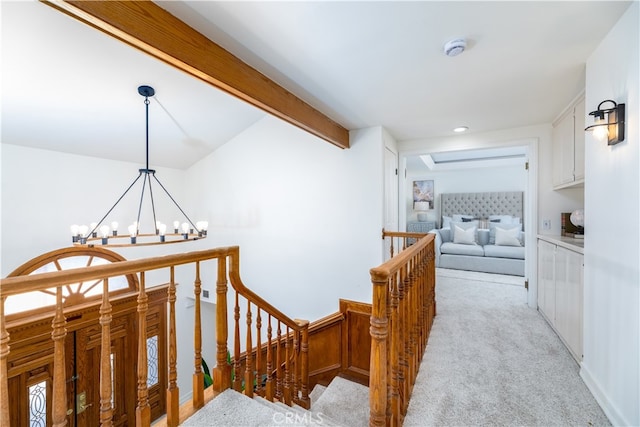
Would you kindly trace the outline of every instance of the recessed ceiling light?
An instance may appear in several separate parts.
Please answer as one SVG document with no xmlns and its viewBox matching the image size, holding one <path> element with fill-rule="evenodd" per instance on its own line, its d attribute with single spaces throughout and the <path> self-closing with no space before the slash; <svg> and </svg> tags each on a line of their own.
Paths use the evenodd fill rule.
<svg viewBox="0 0 640 427">
<path fill-rule="evenodd" d="M 461 133 L 467 131 L 469 128 L 465 126 L 461 126 L 453 129 L 453 131 L 457 133 Z"/>
</svg>

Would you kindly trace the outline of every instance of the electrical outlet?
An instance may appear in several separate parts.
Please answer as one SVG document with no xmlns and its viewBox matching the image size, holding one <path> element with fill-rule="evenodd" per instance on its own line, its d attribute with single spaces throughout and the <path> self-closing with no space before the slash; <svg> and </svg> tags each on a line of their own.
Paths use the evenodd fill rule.
<svg viewBox="0 0 640 427">
<path fill-rule="evenodd" d="M 207 298 L 208 300 L 209 296 L 209 290 L 204 289 L 203 292 L 203 298 Z"/>
<path fill-rule="evenodd" d="M 551 220 L 547 219 L 544 219 L 543 222 L 543 229 L 546 230 L 550 230 L 551 228 Z"/>
</svg>

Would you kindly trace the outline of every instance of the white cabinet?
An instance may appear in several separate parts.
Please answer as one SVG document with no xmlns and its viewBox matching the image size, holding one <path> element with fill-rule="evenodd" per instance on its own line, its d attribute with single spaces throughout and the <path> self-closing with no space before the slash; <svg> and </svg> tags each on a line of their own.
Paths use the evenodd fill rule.
<svg viewBox="0 0 640 427">
<path fill-rule="evenodd" d="M 538 239 L 538 308 L 559 336 L 578 362 L 582 361 L 583 332 L 583 254 L 564 246 L 552 242 Z"/>
<path fill-rule="evenodd" d="M 582 360 L 582 323 L 583 301 L 583 255 L 561 247 L 556 247 L 555 262 L 556 311 L 555 318 L 555 328 L 578 361 Z"/>
<path fill-rule="evenodd" d="M 552 140 L 553 148 L 552 152 L 553 158 L 553 183 L 554 189 L 559 189 L 584 184 L 584 177 L 585 105 L 584 95 L 581 95 L 577 100 L 573 102 L 557 120 L 553 123 L 552 136 Z"/>
<path fill-rule="evenodd" d="M 554 277 L 555 267 L 555 251 L 556 245 L 539 239 L 538 244 L 538 308 L 550 322 L 555 318 L 555 281 Z"/>
</svg>

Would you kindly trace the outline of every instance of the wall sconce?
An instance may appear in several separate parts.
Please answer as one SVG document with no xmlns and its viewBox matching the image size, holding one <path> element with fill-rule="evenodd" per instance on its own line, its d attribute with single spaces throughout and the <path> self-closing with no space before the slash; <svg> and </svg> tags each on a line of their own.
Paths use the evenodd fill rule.
<svg viewBox="0 0 640 427">
<path fill-rule="evenodd" d="M 598 109 L 588 114 L 594 116 L 595 124 L 585 128 L 585 131 L 593 130 L 594 136 L 601 141 L 607 137 L 608 145 L 614 145 L 624 140 L 625 108 L 625 104 L 618 104 L 611 100 L 605 100 L 598 105 Z M 601 107 L 606 103 L 614 104 L 612 108 L 604 109 Z"/>
</svg>

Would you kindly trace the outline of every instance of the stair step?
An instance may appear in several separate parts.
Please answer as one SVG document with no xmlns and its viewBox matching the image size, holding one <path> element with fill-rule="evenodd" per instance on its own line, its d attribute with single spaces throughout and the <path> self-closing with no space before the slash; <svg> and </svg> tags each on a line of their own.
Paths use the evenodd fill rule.
<svg viewBox="0 0 640 427">
<path fill-rule="evenodd" d="M 322 414 L 338 423 L 351 427 L 368 426 L 369 422 L 369 388 L 355 382 L 339 377 L 335 377 L 317 401 L 311 403 L 311 411 Z"/>
<path fill-rule="evenodd" d="M 228 389 L 221 393 L 208 403 L 201 409 L 182 423 L 181 426 L 192 427 L 237 426 L 268 426 L 275 425 L 278 417 L 279 411 L 262 404 L 257 401 L 246 396 L 231 389 Z"/>
<path fill-rule="evenodd" d="M 324 392 L 327 388 L 328 387 L 318 384 L 316 384 L 313 389 L 309 395 L 311 402 L 316 402 Z"/>
<path fill-rule="evenodd" d="M 368 387 L 336 376 L 328 387 L 321 386 L 318 392 L 311 394 L 319 397 L 314 401 L 312 400 L 311 410 L 307 410 L 297 405 L 290 407 L 280 402 L 271 402 L 257 395 L 253 399 L 231 389 L 225 390 L 195 414 L 183 422 L 181 426 L 192 427 L 236 426 L 240 427 L 285 425 L 294 427 L 313 426 L 317 425 L 343 427 L 367 427 L 369 417 L 369 396 Z"/>
</svg>

